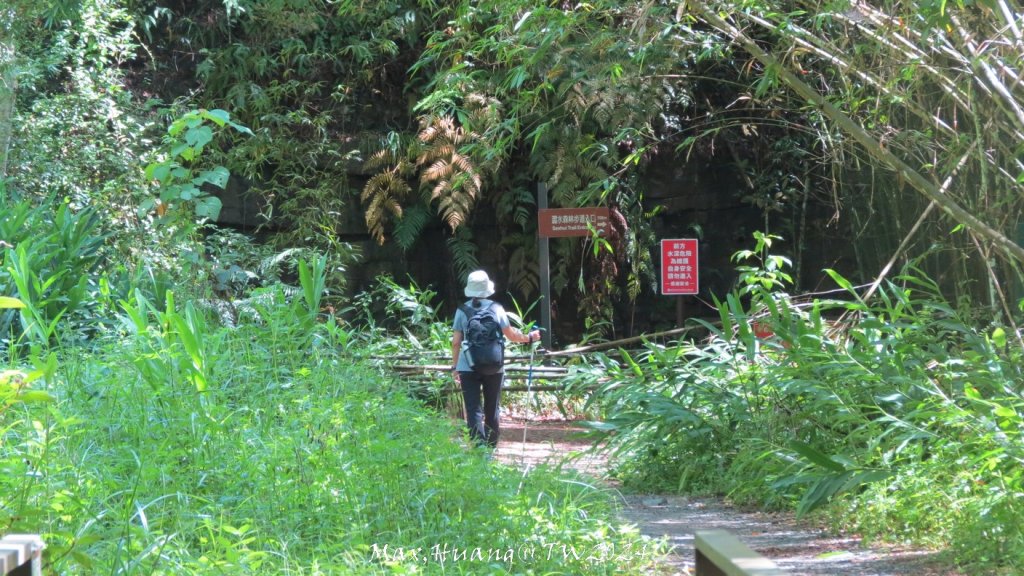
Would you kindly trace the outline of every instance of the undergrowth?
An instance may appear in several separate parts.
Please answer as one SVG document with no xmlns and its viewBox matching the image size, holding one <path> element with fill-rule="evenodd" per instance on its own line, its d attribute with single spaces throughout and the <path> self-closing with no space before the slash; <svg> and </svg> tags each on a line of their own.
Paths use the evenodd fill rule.
<svg viewBox="0 0 1024 576">
<path fill-rule="evenodd" d="M 618 357 L 595 356 L 590 370 L 604 381 L 590 403 L 604 418 L 592 426 L 605 435 L 622 463 L 619 471 L 627 487 L 640 490 L 722 494 L 737 502 L 792 509 L 803 515 L 822 511 L 840 529 L 875 538 L 950 548 L 958 562 L 983 570 L 1017 570 L 1024 566 L 1024 531 L 1018 519 L 1024 514 L 1024 401 L 1021 367 L 1024 350 L 1011 328 L 992 323 L 980 328 L 970 312 L 946 303 L 937 285 L 912 266 L 882 286 L 873 299 L 866 302 L 847 280 L 830 271 L 836 282 L 847 289 L 847 299 L 796 303 L 786 292 L 785 259 L 767 255 L 771 237 L 760 236 L 758 249 L 738 256 L 756 263 L 741 268 L 741 286 L 718 304 L 721 324 L 704 323 L 710 338 L 665 346 L 650 344 L 643 351 Z"/>
<path fill-rule="evenodd" d="M 0 521 L 2 531 L 40 533 L 47 543 L 46 570 L 62 574 L 614 574 L 650 571 L 659 551 L 632 527 L 615 523 L 610 495 L 577 479 L 534 468 L 528 475 L 500 464 L 462 442 L 462 427 L 428 410 L 390 382 L 368 360 L 374 344 L 348 326 L 320 317 L 316 279 L 324 274 L 322 261 L 300 265 L 301 295 L 288 302 L 281 291 L 264 299 L 251 320 L 224 328 L 190 303 L 176 303 L 171 292 L 159 304 L 139 291 L 121 303 L 116 329 L 87 347 L 47 348 L 47 342 L 13 347 L 0 408 Z"/>
</svg>

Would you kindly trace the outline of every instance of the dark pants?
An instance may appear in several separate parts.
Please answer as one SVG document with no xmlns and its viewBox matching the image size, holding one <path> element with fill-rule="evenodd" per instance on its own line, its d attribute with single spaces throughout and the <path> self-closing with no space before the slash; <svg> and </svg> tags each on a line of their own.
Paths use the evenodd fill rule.
<svg viewBox="0 0 1024 576">
<path fill-rule="evenodd" d="M 466 413 L 466 420 L 471 438 L 479 444 L 485 444 L 493 448 L 497 446 L 500 430 L 499 423 L 500 397 L 504 373 L 489 375 L 481 375 L 475 372 L 460 372 L 460 378 Z"/>
</svg>

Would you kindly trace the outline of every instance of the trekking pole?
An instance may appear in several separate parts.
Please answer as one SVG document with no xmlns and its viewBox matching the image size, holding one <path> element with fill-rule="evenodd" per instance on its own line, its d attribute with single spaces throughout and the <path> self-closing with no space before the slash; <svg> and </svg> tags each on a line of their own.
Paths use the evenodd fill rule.
<svg viewBox="0 0 1024 576">
<path fill-rule="evenodd" d="M 529 357 L 528 371 L 528 375 L 526 389 L 527 394 L 526 399 L 528 404 L 531 398 L 531 392 L 533 372 L 534 356 L 536 349 L 531 343 L 531 349 Z M 528 411 L 527 416 L 523 423 L 523 442 L 522 453 L 525 461 L 526 451 L 526 445 L 528 422 Z"/>
</svg>

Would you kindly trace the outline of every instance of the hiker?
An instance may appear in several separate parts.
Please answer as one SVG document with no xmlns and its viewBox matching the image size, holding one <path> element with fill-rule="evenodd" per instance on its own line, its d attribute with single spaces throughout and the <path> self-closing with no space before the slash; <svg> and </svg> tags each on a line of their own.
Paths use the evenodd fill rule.
<svg viewBox="0 0 1024 576">
<path fill-rule="evenodd" d="M 470 437 L 478 443 L 496 448 L 500 432 L 499 421 L 499 403 L 504 374 L 503 365 L 504 339 L 519 343 L 531 343 L 540 340 L 540 330 L 534 330 L 527 334 L 512 326 L 505 311 L 501 305 L 488 299 L 494 292 L 494 285 L 485 271 L 479 270 L 469 274 L 464 292 L 471 300 L 460 306 L 455 314 L 453 327 L 452 350 L 453 361 L 452 368 L 454 379 L 461 385 Z"/>
</svg>

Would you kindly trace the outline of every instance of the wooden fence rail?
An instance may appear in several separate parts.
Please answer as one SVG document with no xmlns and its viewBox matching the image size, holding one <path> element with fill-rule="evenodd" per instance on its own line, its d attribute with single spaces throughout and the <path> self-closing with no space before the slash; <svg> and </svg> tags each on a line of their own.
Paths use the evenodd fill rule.
<svg viewBox="0 0 1024 576">
<path fill-rule="evenodd" d="M 43 541 L 36 535 L 13 534 L 0 538 L 0 576 L 41 576 L 41 552 L 44 547 Z"/>
<path fill-rule="evenodd" d="M 695 535 L 696 576 L 784 576 L 786 573 L 776 566 L 774 562 L 755 552 L 733 535 L 723 530 L 697 531 Z"/>
</svg>

